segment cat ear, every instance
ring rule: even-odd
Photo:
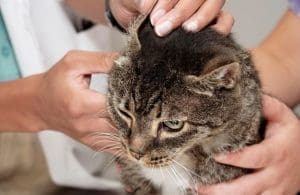
[[[130,57],[132,53],[135,53],[141,49],[141,46],[138,35],[141,25],[143,24],[147,17],[147,15],[140,15],[129,25],[128,32],[129,33],[128,37],[127,48],[124,52],[119,58],[114,61],[117,66],[121,67],[125,65],[130,64],[131,59]]]
[[[204,75],[198,76],[190,75],[186,77],[185,76],[185,80],[188,84],[188,86],[189,90],[193,91],[199,94],[203,94],[207,95],[212,96],[214,90],[223,88],[227,89],[231,89],[235,87],[238,80],[239,80],[240,76],[240,68],[239,63],[235,62],[218,68]]]
[[[144,22],[148,16],[146,15],[141,15],[137,17],[129,27],[128,30],[129,34],[128,47],[128,49],[129,47],[131,52],[136,52],[140,50],[141,49],[141,45],[139,39],[139,35],[138,37],[139,30],[141,26]]]

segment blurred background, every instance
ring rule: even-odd
[[[225,10],[229,11],[234,16],[235,20],[235,24],[233,30],[234,35],[241,44],[246,47],[253,47],[263,40],[266,35],[271,31],[276,24],[287,8],[287,0],[253,0],[249,1],[233,0],[228,0],[225,6]]]

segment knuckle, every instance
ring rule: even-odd
[[[163,1],[158,1],[158,3],[162,4],[160,5],[161,7],[166,9],[167,10],[171,9],[177,2],[179,0],[167,0]]]
[[[234,24],[235,20],[233,16],[232,14],[231,16],[231,14],[227,12],[224,12],[219,16],[223,18],[224,22],[225,23],[226,23],[228,27],[232,27]]]
[[[228,19],[232,25],[235,23],[235,19],[234,19],[233,15],[232,15],[228,13],[227,18],[228,16]]]
[[[173,11],[177,12],[176,13],[176,17],[177,15],[176,19],[179,21],[182,21],[186,19],[187,17],[188,19],[189,14],[189,10],[185,9],[187,8],[183,8],[179,9],[179,8]]]
[[[196,16],[196,20],[199,22],[205,22],[211,19],[212,19],[212,18],[211,14],[205,11],[199,11],[195,14],[198,14]]]
[[[63,59],[64,64],[68,65],[72,65],[76,63],[78,59],[77,58],[79,51],[75,50],[70,50],[72,51],[68,51],[65,55]]]
[[[191,12],[189,8],[183,7],[185,8],[175,8],[172,10],[173,14],[173,19],[176,24],[180,24],[187,20],[189,18],[190,18],[193,13]],[[172,19],[172,16],[171,17]]]
[[[224,35],[226,35],[230,34],[231,28],[233,26],[223,25],[218,25],[214,27],[215,30]]]

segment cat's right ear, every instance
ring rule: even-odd
[[[135,53],[133,52],[137,52],[141,49],[141,45],[139,39],[139,30],[142,25],[148,16],[149,15],[141,15],[137,17],[129,27],[128,30],[129,34],[128,45],[129,51]]]
[[[233,62],[233,63],[225,65],[214,70],[206,74],[198,76],[192,75],[187,76],[185,77],[185,81],[189,90],[195,93],[205,95],[212,96],[215,90],[223,88],[226,89],[233,89],[237,84],[237,82],[240,78],[240,67],[239,63],[235,62]]]

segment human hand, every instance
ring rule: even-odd
[[[274,98],[264,95],[263,100],[263,109],[264,115],[268,121],[265,140],[258,144],[246,148],[239,152],[226,155],[217,156],[215,159],[221,163],[228,164],[239,167],[255,169],[254,173],[241,177],[228,183],[223,183],[215,185],[200,187],[199,190],[199,194],[207,194],[211,195],[224,194],[258,194],[269,195],[296,194],[300,189],[300,154],[299,150],[300,146],[300,124],[298,119],[288,107]]]
[[[113,14],[121,26],[127,27],[135,16],[139,14],[150,14],[151,23],[155,26],[156,33],[160,36],[165,36],[173,30],[181,25],[188,31],[196,32],[200,30],[208,24],[215,18],[217,18],[217,23],[212,27],[223,34],[228,34],[233,26],[233,18],[228,12],[220,11],[226,0],[134,0],[136,1],[128,0],[110,0],[110,6]]]
[[[46,128],[60,131],[97,150],[108,145],[114,137],[113,135],[115,128],[111,125],[106,108],[106,96],[90,89],[89,88],[92,73],[109,73],[113,60],[117,55],[114,53],[100,53],[92,52],[72,51],[65,55],[63,59],[60,61],[42,76],[39,88],[38,97],[40,102],[39,106],[40,116],[43,120]],[[109,139],[103,139],[103,138],[112,137]]]

